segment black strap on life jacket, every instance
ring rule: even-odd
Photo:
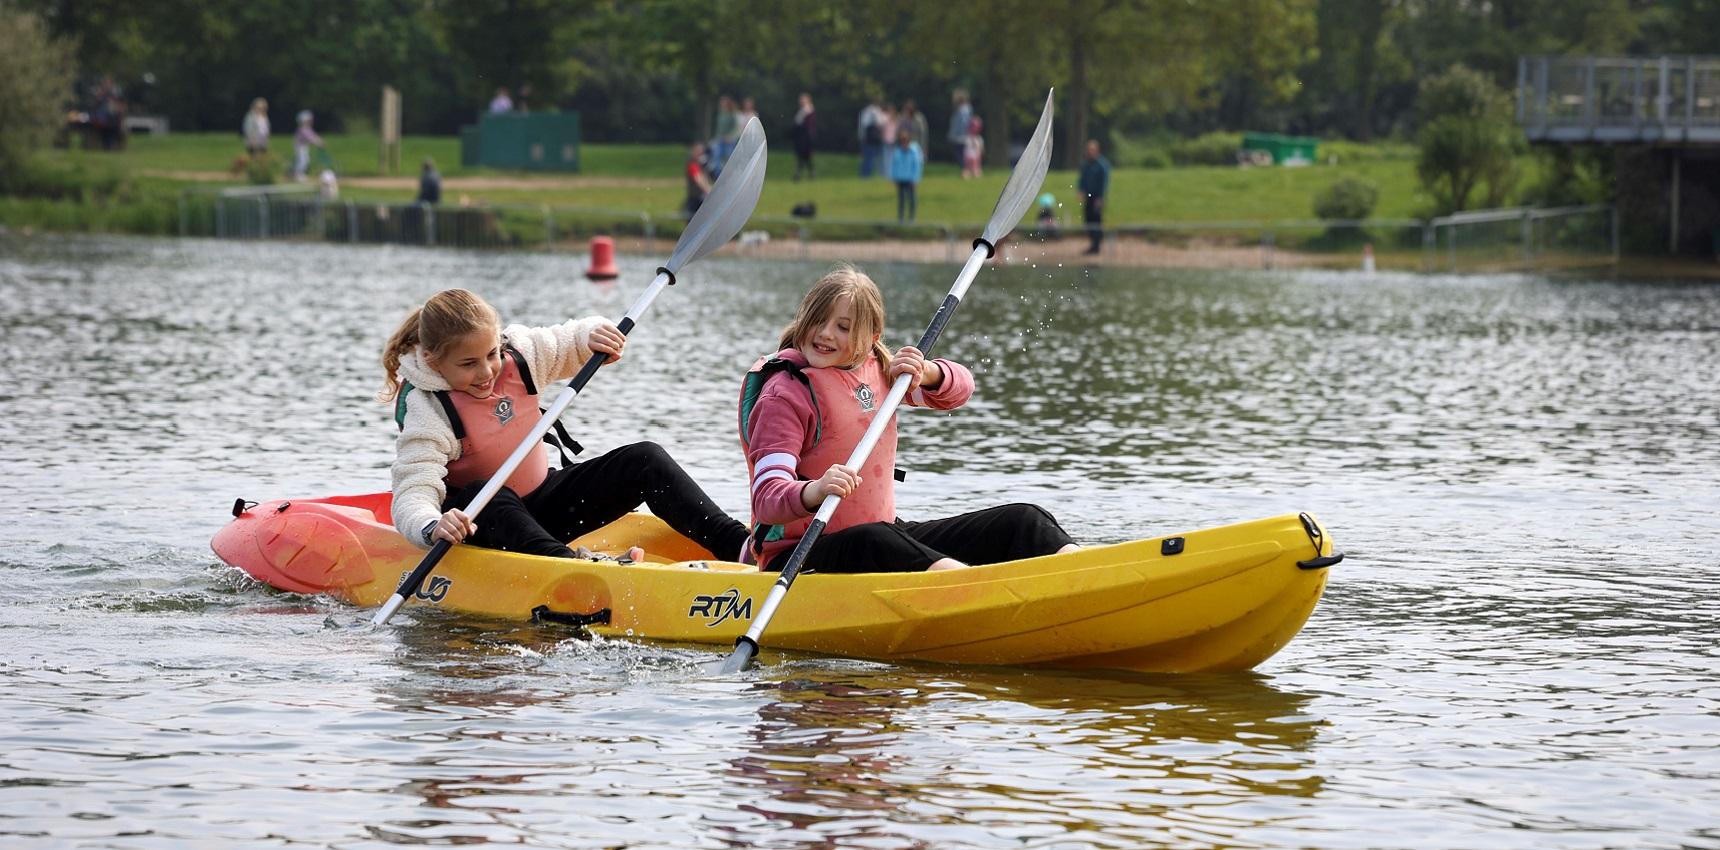
[[[560,420],[556,419],[552,424],[552,432],[544,434],[543,440],[557,449],[564,468],[573,464],[572,457],[583,452],[583,446],[573,439]],[[448,391],[427,391],[435,397],[443,409],[449,422],[456,441],[465,440],[466,433],[461,419]],[[503,350],[514,360],[527,393],[534,397],[538,395],[538,391],[522,353],[510,344],[505,344]],[[396,410],[397,429],[404,430],[405,399],[415,387],[409,382],[403,382],[402,389],[397,397]]]
[[[558,450],[563,468],[573,465],[572,455],[579,455],[583,450],[583,446],[573,439],[559,418],[552,421],[552,432],[546,432],[543,439]],[[514,360],[528,395],[538,396],[537,388],[521,352],[510,343],[505,345],[504,349]]]

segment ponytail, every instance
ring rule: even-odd
[[[401,324],[390,337],[383,351],[381,361],[385,371],[385,386],[377,395],[377,399],[382,402],[392,402],[403,388],[398,375],[399,366],[402,356],[415,350],[419,345],[419,321],[424,308],[420,306],[412,309]]]

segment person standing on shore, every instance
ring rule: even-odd
[[[898,129],[905,129],[909,132],[911,140],[919,146],[923,152],[929,147],[929,126],[924,114],[917,109],[916,102],[912,99],[905,99],[897,123]]]
[[[684,206],[685,215],[689,220],[697,212],[712,187],[712,181],[705,168],[706,150],[703,144],[695,142],[690,149],[688,160],[685,167],[686,195]]]
[[[882,157],[885,140],[883,133],[883,114],[877,98],[872,98],[859,114],[858,131],[861,150],[861,157],[859,167],[859,177],[870,178],[875,173]]]
[[[1108,161],[1101,155],[1100,146],[1097,140],[1088,140],[1086,144],[1085,159],[1079,175],[1078,188],[1084,199],[1084,219],[1090,239],[1090,246],[1084,253],[1090,255],[1098,255],[1103,237],[1102,218],[1111,167]]]
[[[797,111],[795,115],[792,133],[793,145],[797,159],[796,168],[793,179],[798,182],[804,172],[808,180],[816,177],[813,159],[813,146],[816,136],[816,114],[810,94],[804,92],[799,95]]]
[[[323,141],[313,128],[313,113],[309,110],[301,110],[297,115],[297,129],[294,136],[294,163],[292,167],[292,178],[297,182],[303,182],[307,177],[310,164],[311,148],[326,149]]]
[[[418,194],[414,202],[415,204],[434,205],[439,204],[441,195],[441,177],[432,158],[426,156],[422,163]]]
[[[242,122],[242,134],[248,155],[254,158],[268,153],[270,130],[267,101],[259,96],[252,101],[250,110],[246,114]]]
[[[888,175],[897,185],[898,207],[898,222],[906,222],[915,220],[917,203],[916,194],[917,184],[922,176],[924,160],[922,147],[912,140],[910,131],[904,127],[897,130],[896,144],[892,149],[888,164]]]
[[[714,178],[719,175],[738,140],[742,126],[738,119],[735,102],[731,96],[725,95],[719,97],[718,111],[715,119],[708,166],[709,175]]]
[[[963,140],[962,153],[962,168],[961,177],[966,178],[977,178],[982,176],[982,165],[985,146],[983,132],[983,121],[977,116],[970,115]]]
[[[954,146],[954,157],[959,165],[964,164],[966,152],[969,122],[973,117],[973,111],[966,90],[958,89],[952,95],[953,109],[946,138]]]

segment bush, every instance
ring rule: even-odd
[[[0,190],[8,190],[18,176],[32,152],[47,145],[65,120],[63,110],[65,93],[70,92],[73,76],[72,50],[62,41],[50,39],[47,28],[36,15],[15,11],[10,3],[0,3]]]
[[[1118,136],[1108,155],[1110,160],[1116,167],[1156,169],[1168,168],[1172,164],[1167,148],[1171,141],[1169,137],[1154,136],[1139,138],[1133,138],[1126,136]]]
[[[47,157],[35,157],[26,160],[7,177],[6,192],[16,196],[88,202],[106,200],[122,194],[127,188],[127,182],[116,163],[98,162],[89,156],[65,161],[55,161]]]
[[[245,172],[248,182],[254,185],[269,185],[274,183],[279,169],[273,156],[268,153],[254,154],[246,161]]]
[[[1352,176],[1346,176],[1329,185],[1314,198],[1313,213],[1322,220],[1362,220],[1370,216],[1378,200],[1379,192],[1377,186],[1370,181]]]
[[[1199,165],[1214,166],[1236,165],[1237,152],[1241,147],[1241,133],[1209,133],[1192,139],[1181,140],[1172,144],[1169,150],[1170,161],[1179,166]]]

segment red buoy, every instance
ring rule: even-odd
[[[585,274],[588,278],[594,280],[603,280],[614,279],[619,275],[615,261],[613,240],[607,236],[594,236],[590,242],[590,264]]]

